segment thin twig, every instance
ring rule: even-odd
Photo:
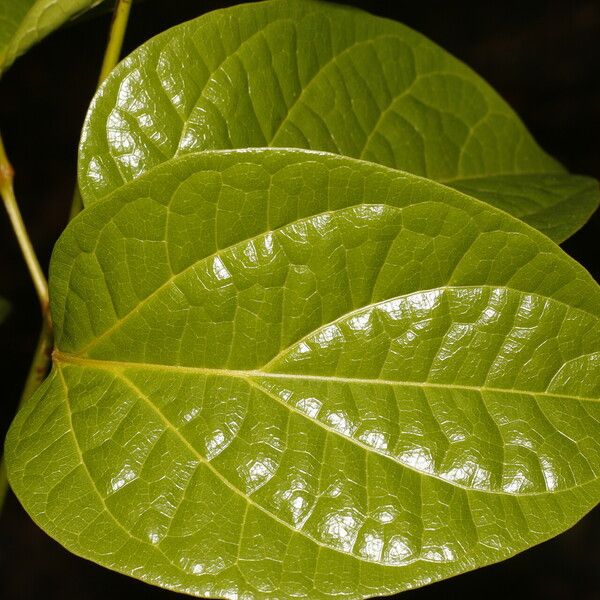
[[[14,231],[26,263],[40,302],[42,319],[42,326],[37,345],[20,399],[19,406],[38,388],[45,377],[49,367],[53,342],[53,334],[49,311],[49,296],[47,280],[42,270],[23,221],[15,195],[13,185],[14,171],[7,155],[1,136],[0,137],[0,192]],[[3,455],[0,459],[0,512],[8,489],[8,482]]]
[[[130,12],[132,0],[118,0],[115,6],[107,44],[98,81],[98,87],[100,86],[119,61]],[[69,215],[69,220],[72,220],[83,208],[82,200],[78,185],[76,184],[71,204]]]
[[[49,318],[44,318],[38,341],[21,396],[20,405],[30,397],[38,388],[46,377],[52,354],[53,346],[53,329]]]
[[[118,0],[114,11],[108,40],[98,81],[99,87],[119,61],[120,59],[124,37],[127,26],[132,0]]]
[[[2,139],[0,134],[0,192],[13,229],[17,239],[39,299],[43,315],[48,309],[48,286],[45,275],[42,270],[22,218],[16,199],[13,185],[14,171],[7,156]]]

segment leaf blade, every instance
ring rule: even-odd
[[[539,174],[537,175],[517,175],[457,180],[447,183],[451,187],[474,197],[484,200],[522,220],[531,226],[543,232],[559,244],[579,228],[579,224],[587,221],[597,208],[598,182],[591,178],[576,176],[567,176],[559,174]]]
[[[211,13],[161,34],[127,58],[97,95],[88,115],[80,146],[79,179],[86,205],[174,156],[195,151],[252,147],[297,147],[331,152],[372,161],[443,182],[484,177],[484,189],[470,185],[469,192],[516,216],[537,207],[528,220],[557,241],[562,241],[582,225],[600,201],[598,186],[591,186],[583,200],[575,196],[582,182],[569,174],[540,148],[508,105],[474,72],[421,35],[400,24],[349,9],[313,2],[271,2],[240,6]],[[570,207],[565,211],[554,211],[557,201]],[[514,203],[516,193],[523,198],[524,207]],[[505,174],[512,178],[509,190],[502,179]],[[530,175],[522,180],[514,175]]]
[[[580,388],[578,381],[597,381],[598,361],[586,359],[598,351],[599,290],[587,273],[542,235],[501,212],[430,181],[360,161],[301,151],[246,151],[186,156],[158,169],[86,210],[71,224],[57,246],[51,266],[52,310],[58,336],[53,375],[13,424],[7,444],[8,474],[20,499],[41,525],[76,553],[158,585],[194,594],[226,597],[235,592],[267,597],[347,595],[354,598],[392,593],[499,560],[565,529],[598,503],[598,390]],[[382,351],[388,341],[394,344],[394,353]]]
[[[4,0],[0,17],[0,74],[7,70],[16,59],[31,47],[70,19],[100,3],[103,0]]]

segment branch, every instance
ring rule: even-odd
[[[48,312],[48,284],[32,245],[21,215],[16,199],[13,186],[14,171],[8,159],[1,136],[0,137],[0,192],[13,229],[17,239],[39,299],[43,316]]]
[[[100,86],[115,66],[119,62],[122,50],[122,46],[130,12],[132,0],[118,0],[113,15],[113,19],[109,33],[109,37],[98,81],[98,86]]]
[[[48,284],[32,245],[24,223],[15,197],[13,183],[14,171],[6,153],[3,142],[0,135],[0,192],[12,226],[19,244],[30,274],[40,302],[42,317],[42,328],[32,362],[20,400],[19,407],[38,388],[45,377],[49,367],[53,342],[53,334],[49,311],[49,303]],[[1,511],[8,487],[8,485],[3,456],[0,460],[0,509]]]
[[[118,0],[115,6],[107,44],[98,81],[98,88],[119,61],[122,50],[122,46],[131,8],[132,0]],[[78,185],[76,184],[71,204],[69,216],[69,220],[72,220],[83,208],[82,200]]]

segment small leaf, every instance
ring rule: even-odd
[[[20,411],[7,436],[6,455],[11,486],[36,522],[72,552],[153,584],[198,596],[260,598],[359,598],[391,594],[504,559],[567,529],[597,504],[600,494],[600,323],[600,290],[587,273],[546,237],[503,212],[446,187],[409,174],[338,156],[289,149],[196,153],[167,162],[83,211],[66,229],[53,254],[50,285],[57,344],[51,377]]]
[[[70,19],[100,3],[103,0],[3,0],[0,9],[0,75],[4,72],[16,59],[31,47]]]
[[[86,206],[174,156],[203,150],[254,147],[295,147],[327,151],[368,160],[447,183],[525,219],[556,241],[562,241],[582,225],[598,205],[600,195],[596,181],[568,175],[560,165],[541,150],[511,108],[473,71],[423,36],[398,23],[339,6],[296,0],[242,5],[208,14],[173,28],[145,43],[116,68],[95,98],[87,118],[80,148],[79,181]]]

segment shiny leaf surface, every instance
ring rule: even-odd
[[[430,178],[466,191],[521,218],[560,242],[580,227],[597,206],[600,198],[597,181],[568,175],[560,165],[541,150],[510,107],[474,72],[423,36],[398,23],[339,6],[294,0],[242,5],[212,13],[176,27],[147,42],[118,66],[95,98],[84,129],[80,151],[80,186],[87,205],[172,157],[199,150],[275,146],[321,150],[361,158]]]
[[[100,3],[103,0],[2,0],[0,7],[0,75],[14,62],[14,60],[43,38],[58,28],[70,19]]]
[[[506,558],[568,528],[597,504],[600,494],[600,362],[600,290],[585,271],[542,234],[497,209],[431,181],[376,165],[338,156],[291,150],[202,152],[171,160],[83,211],[66,229],[53,254],[50,285],[57,344],[51,377],[17,415],[7,438],[6,455],[11,486],[36,522],[72,552],[151,583],[190,594],[232,598],[360,598],[399,592]]]

